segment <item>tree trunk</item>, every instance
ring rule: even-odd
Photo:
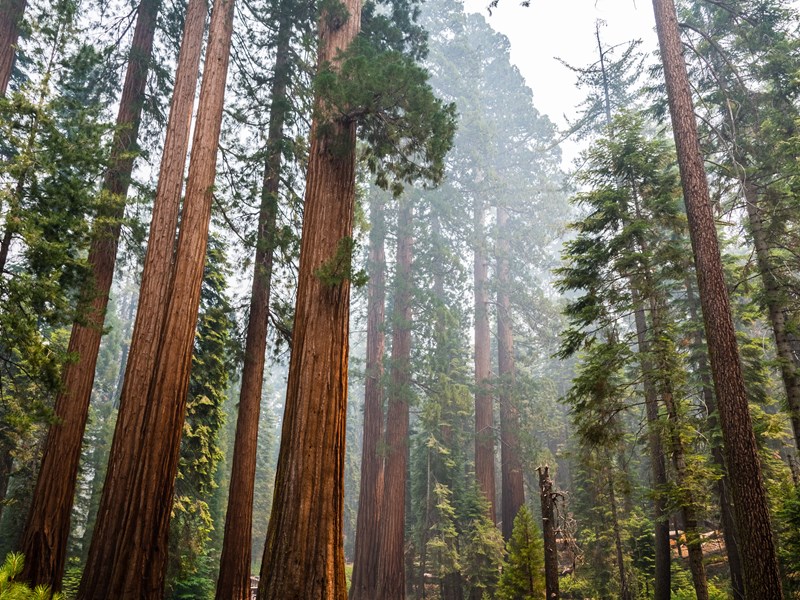
[[[289,81],[291,27],[287,13],[287,2],[283,2],[280,10],[276,48],[276,57],[272,87],[266,163],[259,218],[254,270],[241,386],[224,536],[216,594],[216,600],[250,600],[250,587],[253,505],[258,443],[258,429],[266,349],[276,224],[279,195],[285,120],[288,115],[287,89]]]
[[[609,501],[610,505],[617,563],[620,581],[620,600],[633,600],[633,594],[629,584],[625,565],[621,531],[619,523],[618,508],[616,498],[613,474],[611,465],[613,464],[610,456],[608,456],[608,479]]]
[[[734,600],[741,600],[745,599],[741,559],[738,546],[734,513],[729,491],[730,484],[722,447],[716,435],[718,429],[717,404],[709,374],[706,351],[703,347],[703,333],[698,328],[694,333],[694,343],[704,402],[708,411],[707,426],[710,433],[712,459],[722,474],[716,483],[716,488],[720,507],[721,523],[727,554]],[[687,302],[692,322],[699,323],[697,301],[691,279],[687,277],[686,282]]]
[[[502,526],[503,537],[507,540],[511,538],[514,521],[519,510],[524,503],[524,486],[518,439],[519,423],[518,410],[514,401],[515,367],[509,296],[509,245],[505,234],[508,218],[506,210],[497,206],[497,226],[498,230],[497,249],[497,292],[498,306],[497,317],[498,339],[498,373],[500,380],[499,394],[501,427]]]
[[[331,117],[323,129],[318,116],[312,123],[295,316],[281,444],[276,475],[273,507],[267,534],[258,593],[259,600],[344,600],[347,594],[344,567],[343,534],[345,425],[347,393],[350,282],[347,273],[341,274],[341,264],[350,265],[355,191],[355,122]],[[348,0],[344,6],[348,13],[345,19],[333,18],[324,10],[320,20],[319,66],[326,65],[350,45],[360,29],[361,6],[359,0]],[[326,106],[317,98],[317,109],[324,112]]]
[[[549,475],[549,466],[538,468],[543,528],[544,554],[546,593],[546,600],[556,600],[560,599],[559,584],[559,565],[556,535],[555,498],[552,481]]]
[[[659,423],[659,414],[657,393],[653,379],[653,369],[650,357],[650,345],[647,335],[648,327],[645,312],[634,289],[634,301],[636,305],[634,313],[642,373],[648,431],[648,443],[650,455],[652,477],[655,539],[655,569],[654,600],[669,600],[671,596],[671,564],[669,530],[669,516],[667,511],[665,497],[667,481],[665,458]]]
[[[160,598],[163,593],[170,516],[185,408],[192,352],[204,265],[228,63],[234,10],[234,0],[217,0],[213,10],[186,192],[186,197],[174,264],[174,272],[166,304],[163,329],[139,434],[126,449],[132,463],[120,465],[128,477],[107,480],[103,501],[79,594],[80,599],[117,597]],[[117,499],[115,503],[106,503],[106,498]]]
[[[778,600],[783,597],[773,535],[755,438],[749,411],[727,289],[725,285],[716,231],[699,144],[689,82],[683,57],[674,4],[673,0],[653,0],[667,90],[699,287],[700,297],[728,464],[737,466],[729,473],[744,568],[746,596],[749,600],[768,598]]]
[[[15,61],[17,44],[19,35],[19,26],[26,8],[27,0],[0,0],[0,97],[5,96]]]
[[[404,552],[405,504],[400,499],[405,497],[408,463],[411,329],[412,317],[412,206],[408,198],[401,198],[397,225],[398,235],[394,308],[392,322],[391,384],[389,388],[386,439],[386,455],[381,518],[383,527],[378,568],[378,593],[376,597],[385,600],[405,600]]]
[[[13,461],[12,446],[4,440],[0,444],[0,516],[2,516],[2,511],[5,506],[5,502],[11,477],[13,466]]]
[[[770,247],[764,225],[764,217],[759,204],[759,196],[755,185],[746,179],[742,182],[744,190],[746,208],[758,266],[764,290],[764,297],[774,336],[781,373],[787,398],[787,406],[793,431],[796,449],[800,450],[800,374],[798,374],[798,365],[787,334],[786,321],[786,306],[782,298],[781,285],[775,274],[770,253]]]
[[[56,423],[50,427],[42,458],[41,466],[21,547],[25,560],[21,579],[35,585],[48,585],[54,590],[60,590],[65,563],[71,515],[83,436],[85,429],[105,316],[114,273],[118,242],[133,165],[159,7],[159,0],[141,0],[117,119],[117,129],[102,192],[105,197],[89,251],[88,261],[92,272],[91,278],[84,286],[78,308],[79,319],[73,325],[67,353],[77,356],[77,361],[66,364],[62,377],[62,391],[57,396],[54,408]]]
[[[475,469],[478,488],[489,503],[489,517],[496,524],[496,503],[494,431],[494,414],[492,392],[490,384],[490,364],[491,342],[489,317],[488,268],[487,247],[484,220],[484,204],[479,192],[474,198],[474,297],[475,339],[474,343],[475,383]]]
[[[371,600],[377,597],[377,577],[380,538],[381,504],[384,484],[382,455],[380,449],[383,425],[383,360],[385,345],[385,253],[384,249],[385,227],[381,197],[373,192],[370,199],[370,240],[368,266],[367,348],[366,354],[364,414],[364,429],[362,449],[361,474],[353,573],[349,600]]]

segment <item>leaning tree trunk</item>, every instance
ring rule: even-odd
[[[408,461],[411,331],[412,307],[412,206],[408,198],[401,198],[397,227],[397,249],[394,309],[392,319],[391,375],[388,402],[386,437],[386,458],[384,472],[384,487],[381,508],[382,531],[378,567],[377,597],[386,600],[405,600],[405,501]]]
[[[344,465],[348,362],[349,306],[350,281],[347,267],[351,260],[355,188],[355,122],[332,115],[325,124],[318,115],[312,124],[307,176],[297,295],[283,429],[275,483],[273,506],[265,546],[258,592],[259,600],[344,600],[347,596],[343,546]],[[320,20],[319,66],[328,65],[354,40],[360,28],[361,5],[358,0],[346,0],[343,8],[350,14],[333,18],[324,10]],[[326,111],[323,101],[317,98],[317,115]]]
[[[653,0],[662,59],[696,269],[712,372],[716,391],[727,460],[727,464],[736,466],[729,472],[745,575],[746,598],[752,600],[768,598],[778,600],[783,596],[765,489],[748,404],[727,289],[724,279],[716,230],[698,138],[690,87],[686,70],[673,0]]]
[[[383,426],[383,360],[385,345],[385,252],[384,248],[385,222],[381,197],[373,192],[370,198],[370,235],[368,265],[367,347],[366,354],[364,405],[364,428],[362,450],[361,475],[353,572],[349,600],[371,600],[377,597],[377,580],[381,519],[381,506],[384,482],[382,453],[380,449]]]
[[[266,162],[259,217],[254,270],[234,447],[224,535],[216,593],[216,600],[249,600],[250,588],[253,504],[258,444],[258,429],[266,349],[273,260],[285,124],[289,112],[287,94],[290,63],[290,37],[291,27],[287,13],[287,2],[283,2],[280,9],[271,100]]]
[[[545,578],[546,588],[545,600],[556,600],[560,599],[559,584],[559,565],[556,532],[556,513],[555,506],[556,496],[553,491],[553,483],[549,473],[549,467],[545,466],[538,469],[543,528]]]
[[[616,559],[618,569],[620,584],[620,600],[633,600],[633,594],[629,582],[625,564],[621,530],[619,522],[619,518],[612,467],[613,462],[609,454],[607,456],[608,490],[613,532],[615,545]]]
[[[723,536],[725,543],[734,600],[741,600],[745,598],[741,559],[738,545],[733,507],[729,494],[730,483],[722,447],[717,436],[718,426],[718,410],[712,382],[710,378],[706,352],[703,346],[703,335],[701,329],[696,329],[693,336],[698,369],[702,388],[703,400],[708,411],[707,426],[711,443],[711,455],[721,474],[715,485],[719,502]],[[688,276],[686,282],[687,302],[692,323],[699,323],[697,302],[692,281]]]
[[[107,480],[103,498],[118,498],[111,511],[100,513],[79,594],[80,599],[127,597],[158,599],[163,595],[169,524],[185,409],[193,343],[198,311],[210,216],[234,11],[234,0],[217,0],[213,11],[200,98],[180,234],[175,255],[175,267],[166,306],[163,329],[140,432],[126,452],[134,464],[122,466],[130,475],[124,479]]]
[[[0,97],[4,96],[7,90],[16,56],[16,48],[20,31],[20,24],[26,8],[27,0],[0,0]]]
[[[475,468],[478,487],[488,502],[489,517],[496,524],[496,503],[494,431],[494,414],[492,394],[490,383],[490,365],[491,339],[489,318],[488,267],[487,247],[484,219],[484,203],[480,194],[476,194],[474,201],[474,305],[475,333],[474,348],[475,378]]]
[[[509,257],[510,247],[505,233],[509,216],[503,207],[497,206],[497,221],[498,237],[496,245],[497,251],[497,295],[498,303],[497,318],[498,340],[498,374],[501,381],[499,394],[501,429],[502,527],[503,537],[507,540],[511,538],[514,521],[519,510],[524,503],[524,484],[518,436],[519,428],[519,415],[514,400],[515,366],[509,295]]]
[[[132,171],[160,0],[141,0],[117,119],[117,129],[102,191],[104,201],[101,215],[97,220],[88,258],[92,277],[84,286],[78,308],[79,319],[73,325],[67,352],[78,359],[66,365],[62,376],[62,390],[56,398],[54,409],[56,421],[50,428],[44,448],[41,466],[21,547],[25,560],[21,579],[35,585],[48,585],[54,590],[60,590],[65,565],[71,513],[81,451],[105,316],[114,272],[121,223]]]

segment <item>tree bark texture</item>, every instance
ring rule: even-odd
[[[502,530],[504,539],[511,539],[514,521],[519,510],[524,503],[524,484],[518,437],[519,427],[519,415],[514,399],[515,365],[510,306],[509,290],[509,245],[504,231],[507,226],[508,216],[505,208],[497,207],[498,238],[497,243],[497,280],[498,286],[497,297],[498,305],[497,318],[498,340],[498,373],[500,380],[499,392],[501,431],[501,456]]]
[[[72,507],[82,444],[107,306],[114,273],[118,242],[133,165],[159,7],[159,0],[143,0],[139,6],[117,120],[109,167],[106,173],[102,193],[105,197],[101,214],[97,220],[88,257],[92,277],[84,286],[78,308],[79,319],[73,325],[67,352],[78,359],[65,365],[62,377],[62,391],[56,397],[54,412],[57,422],[50,427],[45,445],[39,474],[21,547],[25,557],[22,579],[34,585],[48,585],[54,590],[60,590],[65,563]]]
[[[157,349],[156,361],[139,434],[128,449],[132,462],[129,478],[107,482],[103,498],[116,496],[119,500],[114,511],[100,514],[78,598],[162,598],[168,543],[168,532],[184,416],[211,211],[212,197],[234,13],[234,0],[217,0],[213,9],[184,207],[174,263],[174,271],[166,304],[163,330]]]
[[[484,202],[479,192],[474,199],[474,310],[475,325],[474,356],[475,379],[475,468],[478,488],[483,494],[489,505],[489,517],[496,524],[496,500],[494,432],[494,416],[492,392],[490,381],[491,374],[490,367],[491,342],[489,316],[488,271],[487,243],[484,220]]]
[[[394,310],[392,318],[392,350],[391,354],[386,436],[386,454],[383,497],[381,507],[382,534],[378,567],[378,593],[376,597],[385,600],[405,600],[405,559],[404,555],[405,539],[405,503],[401,500],[405,498],[408,470],[411,333],[412,315],[412,257],[413,249],[412,226],[412,207],[408,197],[400,199],[397,229],[397,244]]]
[[[330,118],[323,134],[319,115],[312,123],[295,316],[282,435],[277,468],[273,504],[264,551],[258,594],[259,600],[345,600],[347,593],[344,568],[343,529],[345,428],[347,392],[350,283],[346,273],[340,277],[323,277],[321,271],[347,271],[353,222],[355,190],[355,123],[341,118]],[[348,0],[343,4],[348,14],[345,19],[335,19],[324,10],[320,20],[319,66],[327,65],[354,40],[360,28],[361,8],[359,0]],[[318,97],[316,109],[324,114],[325,106]]]
[[[744,383],[727,290],[722,270],[719,247],[698,138],[691,94],[678,28],[674,2],[670,0],[653,0],[658,34],[691,238],[694,255],[710,360],[728,464],[736,467],[729,472],[744,568],[746,596],[749,600],[768,598],[778,600],[783,597],[773,535],[770,523],[765,491]]]
[[[719,503],[722,529],[727,554],[734,600],[741,600],[745,599],[741,559],[738,545],[734,513],[729,491],[730,483],[723,448],[718,439],[717,432],[719,426],[717,405],[712,382],[709,374],[708,361],[702,331],[697,328],[694,333],[694,340],[697,368],[700,374],[703,398],[708,413],[707,426],[712,445],[711,450],[712,459],[722,474],[715,484]],[[695,323],[699,323],[697,301],[692,280],[687,277],[686,282],[687,302],[691,319]]]
[[[119,410],[94,532],[87,557],[86,576],[93,567],[100,573],[91,575],[101,581],[108,578],[111,567],[101,557],[113,551],[116,534],[109,532],[114,514],[127,494],[126,490],[135,476],[137,462],[133,449],[143,425],[148,392],[156,359],[157,343],[161,334],[168,287],[172,272],[172,262],[189,137],[207,9],[206,0],[189,0],[171,105],[142,278],[136,315],[119,403]],[[97,596],[87,595],[83,597],[102,597],[102,589]]]
[[[659,423],[659,413],[657,392],[653,379],[653,368],[650,358],[650,343],[647,337],[648,326],[644,309],[639,303],[638,293],[634,290],[634,300],[637,304],[634,313],[645,400],[646,414],[648,425],[648,444],[650,455],[652,483],[654,494],[653,498],[655,541],[655,565],[654,600],[669,600],[671,596],[671,557],[669,531],[669,516],[667,510],[665,497],[667,481],[665,457]]]
[[[11,76],[16,55],[16,48],[19,36],[19,26],[26,8],[27,0],[0,0],[0,97],[5,96]]]
[[[544,556],[546,595],[546,600],[556,600],[560,599],[559,584],[559,565],[556,532],[557,526],[555,505],[556,497],[553,491],[553,483],[549,474],[549,467],[545,466],[538,469],[543,528]]]
[[[381,506],[384,483],[383,460],[380,446],[383,435],[383,361],[385,347],[385,239],[385,223],[381,197],[373,192],[370,201],[370,241],[368,263],[369,282],[368,287],[366,368],[365,376],[364,427],[362,450],[361,475],[353,573],[350,592],[350,600],[371,600],[377,597],[377,579],[381,524]]]
[[[289,107],[287,96],[291,28],[284,1],[279,18],[267,145],[267,156],[259,217],[254,270],[241,386],[224,536],[216,592],[216,600],[249,600],[250,588],[253,504],[258,442],[258,428],[266,351],[277,212],[278,208],[285,124]]]
[[[770,246],[761,208],[758,190],[752,182],[744,179],[743,184],[746,208],[758,266],[764,290],[764,298],[773,332],[782,378],[787,399],[787,406],[794,437],[796,448],[800,450],[800,375],[797,362],[787,333],[786,320],[786,306],[782,296],[781,285],[775,272],[770,254]]]

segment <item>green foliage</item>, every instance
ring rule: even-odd
[[[782,503],[778,514],[778,523],[779,555],[786,579],[794,597],[800,596],[800,488],[793,486],[785,486]]]
[[[50,592],[49,587],[40,585],[33,589],[22,583],[15,582],[14,578],[20,574],[23,568],[24,558],[22,554],[16,553],[11,553],[6,556],[4,563],[0,567],[0,600],[60,600],[64,597],[59,593],[53,594]]]
[[[336,287],[349,280],[357,288],[363,287],[368,282],[365,269],[354,271],[353,266],[353,256],[356,249],[356,241],[350,236],[339,239],[334,255],[314,271],[314,275],[325,285],[329,287]]]
[[[497,599],[502,600],[533,600],[543,597],[545,588],[544,573],[544,547],[540,532],[528,508],[523,505],[515,519],[512,535],[507,544],[507,554],[497,590]]]
[[[450,150],[455,129],[455,107],[444,103],[435,96],[428,83],[429,73],[415,63],[414,59],[398,51],[382,49],[364,36],[359,36],[339,59],[340,66],[323,68],[318,74],[315,83],[318,96],[323,99],[318,117],[323,125],[319,129],[320,135],[326,135],[325,123],[334,119],[355,120],[358,124],[359,135],[366,144],[363,151],[363,159],[381,187],[390,187],[397,196],[405,184],[421,178],[437,183],[443,175],[445,154]]]

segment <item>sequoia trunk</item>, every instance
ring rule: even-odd
[[[392,342],[390,387],[388,397],[386,441],[386,456],[381,518],[382,530],[380,553],[378,560],[378,593],[376,597],[385,600],[405,600],[405,560],[404,556],[405,538],[405,502],[399,500],[405,498],[408,467],[410,372],[412,302],[412,208],[408,198],[401,198],[397,228],[397,252],[394,309],[392,317]]]
[[[232,31],[234,0],[217,0],[212,13],[211,25],[180,233],[176,250],[174,273],[166,301],[164,323],[139,434],[126,449],[133,465],[127,465],[128,477],[107,481],[103,496],[118,499],[113,512],[102,512],[102,506],[78,598],[103,598],[118,597],[159,598],[163,595],[169,523],[184,415],[211,211],[212,194]]]
[[[556,497],[553,491],[553,484],[549,474],[549,466],[538,468],[543,528],[544,555],[546,593],[546,600],[556,600],[560,599],[559,586],[559,566],[557,542],[556,538],[555,505]]]
[[[475,468],[478,487],[488,501],[489,516],[494,524],[496,521],[496,501],[493,398],[490,383],[490,363],[491,343],[489,318],[488,265],[484,219],[484,204],[479,192],[474,199],[474,303],[475,334],[474,349],[475,378]]]
[[[271,94],[270,120],[267,143],[267,156],[259,217],[254,269],[240,394],[224,535],[216,593],[217,600],[249,600],[250,589],[253,505],[258,443],[258,428],[266,350],[276,225],[284,136],[284,127],[288,111],[287,94],[289,70],[290,26],[284,1],[279,19],[276,49],[276,59]]]
[[[355,123],[341,116],[323,117],[327,109],[318,97],[317,114],[312,126],[307,176],[296,307],[281,444],[276,475],[273,508],[267,533],[258,592],[259,600],[343,600],[347,597],[343,545],[344,463],[349,339],[349,267],[351,259],[355,190]],[[343,7],[347,14],[334,17],[324,10],[320,20],[319,66],[328,65],[354,40],[360,28],[361,6],[359,0],[347,0]]]
[[[383,359],[385,347],[385,264],[384,233],[385,223],[381,198],[373,192],[370,202],[370,239],[368,265],[367,345],[366,350],[364,417],[360,488],[353,573],[349,600],[370,600],[377,597],[377,579],[381,521],[381,505],[384,482],[382,454],[379,447],[382,439],[383,421]]]
[[[26,8],[27,0],[0,0],[0,97],[4,96],[7,90],[16,56],[16,48],[18,41],[20,29],[20,24]]]
[[[514,400],[515,366],[509,295],[509,254],[510,250],[506,232],[508,215],[504,208],[497,206],[497,226],[498,230],[497,249],[497,278],[498,288],[497,295],[498,303],[497,318],[498,340],[498,375],[500,379],[499,395],[501,428],[502,526],[503,537],[507,540],[512,536],[514,520],[519,510],[524,503],[524,485],[518,438],[519,426],[519,414]]]
[[[159,0],[142,0],[139,7],[120,104],[110,163],[101,193],[104,197],[88,256],[92,276],[84,286],[78,308],[79,319],[73,325],[67,353],[77,357],[76,361],[66,363],[62,377],[62,390],[56,398],[54,409],[55,422],[50,428],[44,448],[41,466],[21,547],[25,558],[22,579],[34,585],[48,585],[54,590],[60,590],[65,564],[71,514],[83,436],[88,416],[89,406],[105,316],[114,273],[119,235],[132,171],[159,6]]]

